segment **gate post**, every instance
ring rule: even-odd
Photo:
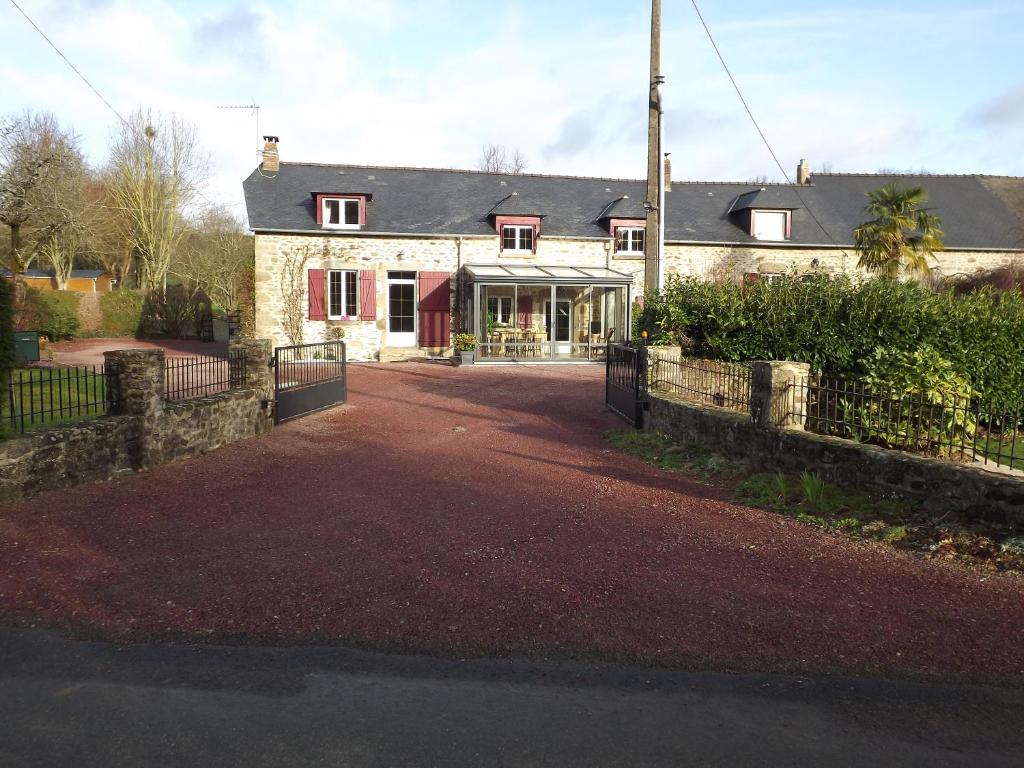
[[[268,404],[274,399],[274,387],[271,372],[271,363],[273,351],[271,340],[263,339],[234,339],[229,342],[229,353],[238,352],[243,354],[245,362],[240,387],[257,390],[262,400]]]
[[[636,417],[635,421],[636,429],[640,430],[644,429],[645,413],[648,402],[647,394],[648,390],[648,365],[649,361],[648,348],[643,345],[636,348],[636,369],[635,373],[636,409]]]

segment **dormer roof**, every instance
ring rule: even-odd
[[[786,210],[793,211],[802,207],[798,198],[791,188],[780,186],[772,186],[744,192],[738,196],[729,209],[729,213],[755,209],[760,210]]]
[[[489,217],[505,216],[532,217],[543,218],[547,215],[540,211],[540,205],[527,199],[517,192],[513,192],[497,203],[488,213]]]
[[[637,220],[646,219],[648,213],[639,199],[634,199],[628,195],[624,195],[610,203],[605,209],[599,217],[599,221],[607,221],[613,219],[632,219]]]

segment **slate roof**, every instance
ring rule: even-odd
[[[784,186],[775,186],[771,187],[765,187],[739,195],[730,207],[731,213],[749,209],[786,210],[795,210],[802,207],[799,198],[791,188]]]
[[[250,226],[256,232],[318,232],[311,192],[372,193],[363,232],[418,235],[495,235],[490,216],[504,202],[528,214],[544,214],[544,235],[599,238],[609,236],[603,220],[611,206],[627,195],[631,206],[641,206],[647,194],[645,181],[526,174],[514,175],[455,170],[282,163],[276,176],[264,175],[257,169],[243,184]],[[770,185],[741,182],[675,182],[666,197],[666,240],[674,242],[772,245],[754,240],[739,225],[737,217],[728,213],[742,196],[754,193],[758,205],[774,200],[793,210],[793,238],[782,245],[831,245],[814,216],[840,246],[852,248],[852,230],[865,220],[866,193],[891,181],[925,187],[930,195],[930,207],[942,218],[947,248],[1009,250],[1024,249],[1023,223],[1011,210],[1012,195],[998,190],[1024,188],[1024,179],[1005,179],[993,185],[995,177],[966,176],[814,174],[812,186]]]

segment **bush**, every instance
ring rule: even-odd
[[[966,408],[975,394],[970,382],[931,346],[926,345],[912,352],[879,347],[866,364],[867,372],[863,380],[870,392],[880,398],[856,398],[841,403],[848,423],[858,439],[876,439],[890,446],[905,447],[935,455],[949,456],[954,453],[951,447],[956,444],[970,445],[973,441],[977,426],[976,419]]]
[[[81,298],[78,294],[66,291],[42,291],[31,288],[26,288],[24,301],[22,305],[17,324],[18,330],[37,331],[51,340],[61,340],[73,338],[79,330],[78,306]]]
[[[121,289],[102,294],[99,300],[102,322],[101,330],[103,335],[115,337],[136,336],[140,333],[142,310],[144,300],[142,295],[134,291]]]
[[[143,302],[141,314],[141,331],[144,336],[151,337],[180,339],[196,334],[202,321],[210,312],[209,300],[202,293],[193,293],[183,285],[167,286],[164,291],[154,290],[148,293]]]
[[[867,364],[879,347],[910,354],[929,346],[959,374],[969,377],[978,398],[997,410],[1010,412],[1024,406],[1024,352],[1019,341],[1024,338],[1024,295],[1019,290],[999,291],[989,286],[962,296],[950,290],[938,294],[919,284],[882,277],[857,283],[846,277],[816,276],[742,285],[710,283],[696,278],[672,279],[661,296],[648,295],[644,310],[635,314],[635,337],[647,329],[652,343],[679,344],[691,355],[734,362],[762,359],[794,360],[810,363],[813,370],[835,378],[860,378],[868,373]]]

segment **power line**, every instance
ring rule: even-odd
[[[70,68],[117,118],[121,124],[132,130],[136,129],[103,95],[82,73],[45,33],[40,27],[18,4],[15,0],[9,1],[17,10]],[[213,202],[197,187],[193,192],[211,206],[220,206],[226,204]],[[230,203],[235,207],[242,207],[242,203]]]
[[[15,0],[10,0],[11,3],[50,46],[65,62],[75,73],[93,92],[113,114],[115,114],[122,123],[126,122],[124,118],[110,103],[100,92],[75,66],[53,42],[34,21],[18,4]]]
[[[850,256],[839,244],[819,219],[800,192],[797,185],[793,183],[787,171],[780,161],[764,132],[760,126],[729,67],[697,4],[696,0],[690,0],[712,46],[746,112],[773,160],[785,179],[816,224],[835,247],[839,248],[845,257]]]

